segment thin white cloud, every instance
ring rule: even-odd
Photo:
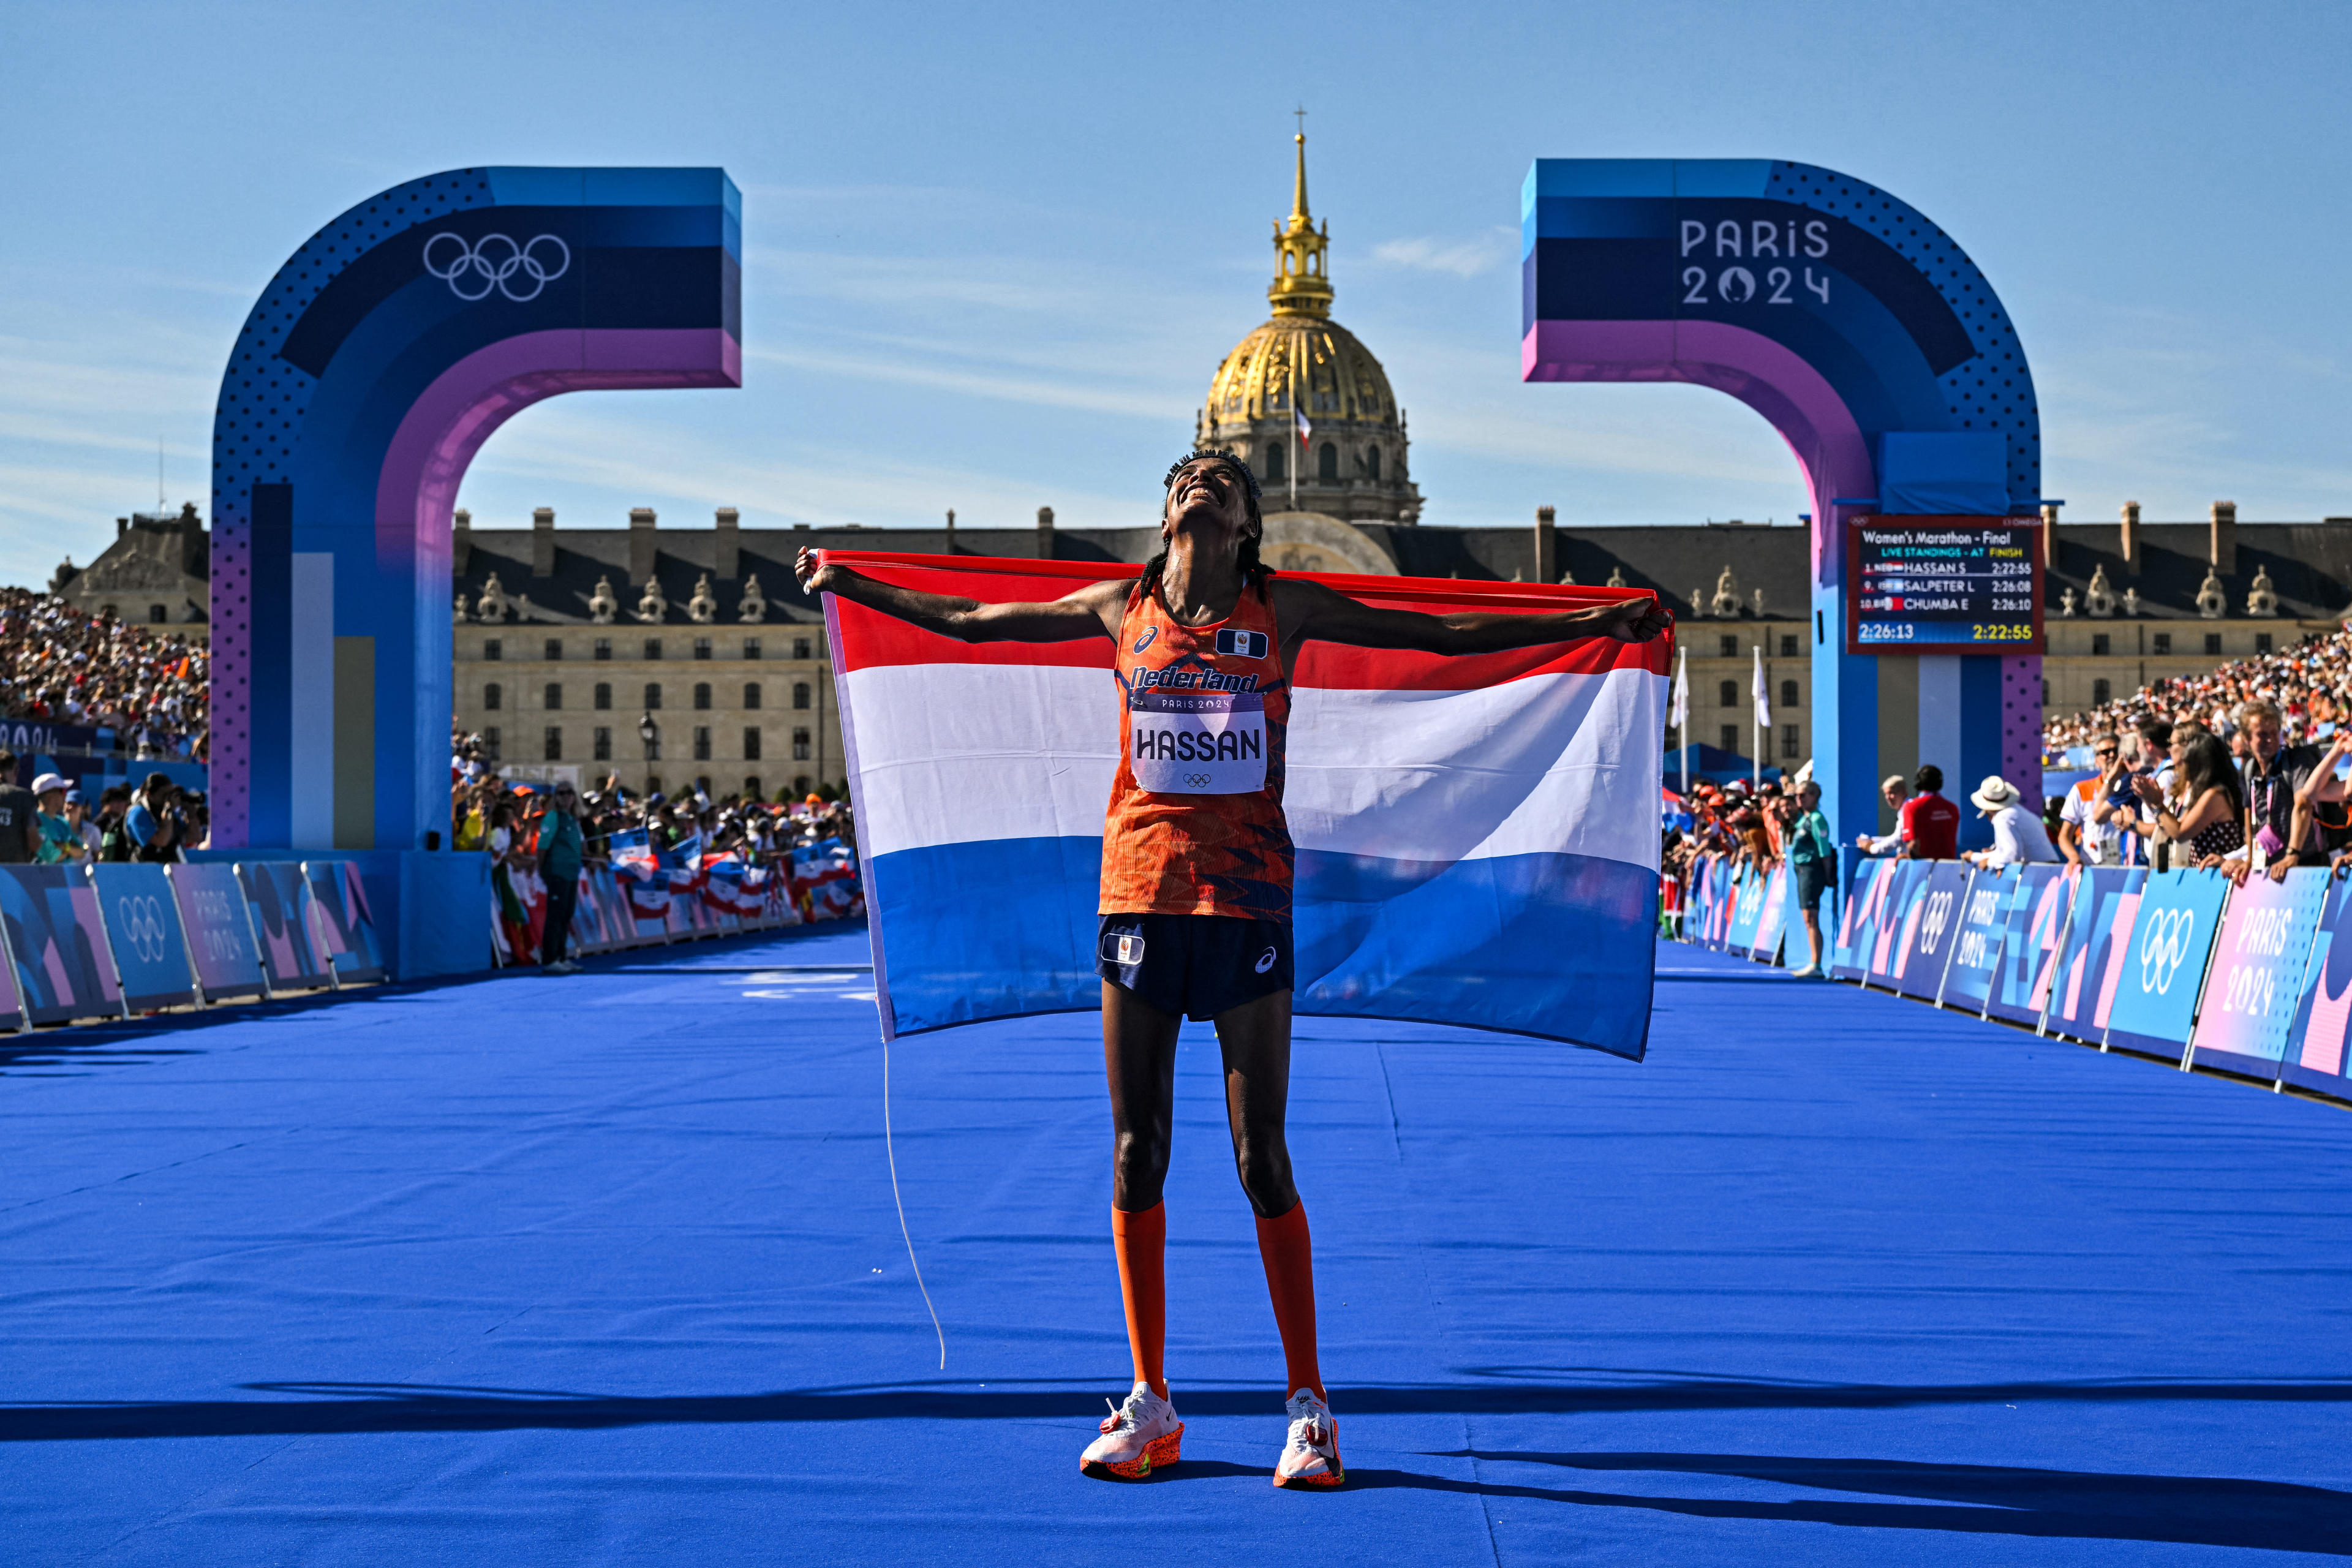
[[[1412,237],[1382,241],[1372,247],[1371,257],[1376,263],[1410,269],[1446,273],[1467,279],[1508,263],[1516,245],[1517,230],[1499,226],[1482,235],[1465,239]]]

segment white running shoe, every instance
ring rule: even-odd
[[[1328,1405],[1310,1390],[1302,1388],[1295,1392],[1286,1405],[1290,1422],[1285,1448],[1280,1456],[1272,1482],[1276,1487],[1337,1488],[1345,1482],[1345,1471],[1336,1445],[1336,1425]]]
[[[1790,978],[1800,978],[1817,977],[1822,973],[1818,966],[1809,963],[1804,966],[1790,970],[1788,973]]]
[[[1178,1463],[1183,1426],[1170,1401],[1155,1395],[1147,1383],[1138,1382],[1127,1398],[1099,1426],[1100,1436],[1085,1449],[1081,1461],[1081,1472],[1095,1479],[1137,1480],[1147,1479],[1155,1468]]]

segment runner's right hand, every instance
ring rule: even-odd
[[[844,572],[843,568],[829,564],[820,565],[813,550],[803,545],[799,551],[794,564],[794,572],[803,593],[813,595],[835,589]]]

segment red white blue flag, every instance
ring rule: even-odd
[[[1297,853],[1294,910],[1297,1014],[1423,1020],[1540,1035],[1638,1058],[1647,1039],[1657,900],[1662,740],[1671,637],[1637,645],[1596,637],[1507,653],[1453,658],[1308,643],[1294,670],[1285,804]],[[1099,1007],[1094,961],[1101,835],[1123,721],[1110,641],[961,644],[828,595],[825,608],[856,817],[883,1029],[890,1037],[998,1017]],[[1137,567],[1044,561],[829,552],[824,557],[888,583],[988,602],[1052,600],[1093,581],[1137,575]],[[1319,576],[1316,579],[1370,605],[1433,613],[1555,611],[1629,596],[1625,590],[1394,577]]]

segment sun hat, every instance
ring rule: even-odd
[[[1998,810],[2017,802],[2020,798],[2018,791],[2004,779],[1996,775],[1987,777],[1970,798],[1975,805],[1987,811]]]
[[[68,781],[56,773],[43,773],[33,781],[32,793],[38,796],[54,791],[61,791],[69,788]]]

